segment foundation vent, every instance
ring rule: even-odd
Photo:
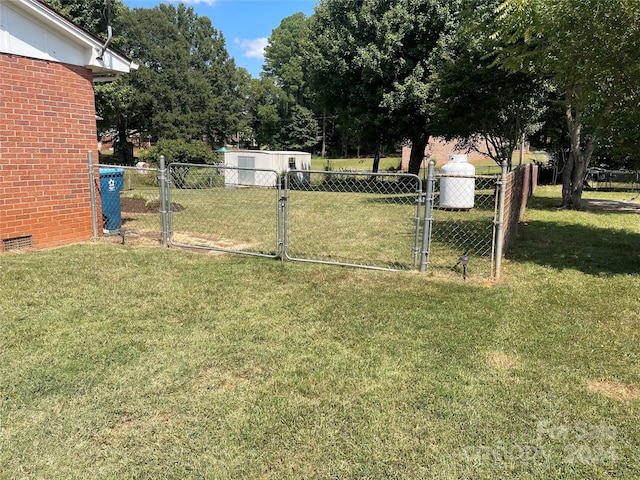
[[[3,251],[6,252],[12,250],[20,250],[29,249],[33,247],[32,238],[32,235],[22,236],[2,240]]]

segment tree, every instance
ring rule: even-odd
[[[537,72],[553,80],[563,93],[564,113],[567,125],[569,144],[569,153],[563,174],[562,204],[564,208],[579,209],[586,171],[598,144],[605,136],[612,118],[638,108],[638,87],[640,83],[640,3],[634,0],[506,0],[500,5],[497,35],[505,46],[499,50],[501,64],[514,71],[525,70]]]
[[[282,20],[280,24],[272,33],[265,51],[265,62],[262,75],[265,82],[272,82],[273,87],[281,89],[282,94],[279,98],[278,118],[276,130],[272,132],[269,143],[277,148],[281,148],[301,150],[311,150],[318,142],[319,125],[312,110],[307,107],[310,106],[310,93],[307,83],[307,66],[304,55],[310,40],[310,32],[307,19],[303,13],[297,13]]]
[[[640,132],[637,127],[640,123],[640,109],[633,114],[623,114],[615,116],[612,121],[607,130],[607,135],[603,136],[598,149],[594,153],[594,157],[600,165],[606,166],[610,168],[621,169],[629,169],[636,170],[640,169]]]
[[[492,31],[487,27],[495,10],[496,0],[474,0],[468,3],[449,52],[437,71],[438,94],[435,121],[436,133],[448,140],[457,140],[461,147],[476,151],[491,158],[499,165],[506,161],[510,171],[513,152],[521,143],[523,136],[530,136],[542,126],[540,120],[545,111],[544,103],[549,90],[545,82],[535,76],[531,72],[506,70],[495,64],[493,53],[496,41],[491,37]]]
[[[126,8],[120,0],[42,0],[47,4],[61,14],[95,35],[106,39],[107,33],[107,27],[113,19],[122,13]]]
[[[263,69],[263,75],[272,80],[286,92],[299,105],[306,105],[309,93],[307,83],[307,65],[305,61],[305,54],[310,41],[310,35],[309,22],[303,13],[297,13],[283,19],[277,28],[273,30],[264,54],[265,62]]]
[[[151,114],[147,107],[154,102],[150,93],[137,91],[128,83],[126,77],[114,82],[94,85],[97,114],[103,119],[98,121],[98,132],[116,130],[113,136],[114,144],[114,155],[120,164],[133,163],[133,147],[127,140],[129,134],[132,130],[145,131]]]
[[[122,35],[118,40],[119,47],[139,62],[140,68],[121,80],[141,96],[135,107],[141,112],[145,112],[145,122],[137,127],[147,130],[154,139],[207,139],[213,147],[222,144],[234,132],[240,119],[241,101],[239,83],[242,79],[226,49],[224,37],[212,26],[208,17],[199,17],[191,7],[162,4],[152,9],[134,9],[121,16],[119,25]],[[130,112],[126,117],[131,118],[137,116]],[[134,105],[122,105],[124,110]]]
[[[293,150],[308,150],[317,145],[318,141],[319,126],[312,111],[300,105],[295,105],[291,107],[290,115],[285,125],[283,125],[279,138],[280,147]]]
[[[454,30],[459,2],[455,0],[322,0],[311,19],[312,36],[315,40],[309,54],[309,66],[314,89],[323,107],[339,116],[341,125],[357,124],[363,142],[372,142],[379,146],[391,141],[409,138],[412,143],[412,153],[409,168],[409,173],[418,173],[425,148],[430,136],[434,94],[432,76],[439,61],[444,39]]]
[[[245,107],[246,115],[245,119],[251,130],[254,138],[259,147],[265,146],[273,148],[277,145],[282,119],[281,114],[286,110],[288,103],[286,93],[274,83],[272,79],[264,77],[259,79],[250,79],[249,86],[245,95]]]

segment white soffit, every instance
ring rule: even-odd
[[[103,42],[64,18],[36,0],[0,0],[0,52],[15,55],[87,67],[93,71],[96,81],[113,79],[120,73],[126,73],[138,67],[132,61],[113,49],[107,48],[103,55]]]

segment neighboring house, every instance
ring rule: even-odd
[[[486,160],[488,157],[473,151],[468,153],[466,149],[456,149],[456,142],[452,141],[448,142],[441,138],[436,137],[432,137],[429,142],[425,150],[425,160],[421,163],[421,168],[427,168],[429,160],[435,160],[438,167],[444,164],[449,160],[449,156],[455,154],[467,154],[470,162]],[[402,151],[402,157],[401,170],[405,172],[408,168],[411,150],[411,146],[403,146]]]
[[[104,42],[63,17],[38,0],[0,0],[0,229],[1,251],[28,247],[41,248],[57,246],[92,239],[93,228],[87,152],[92,151],[97,164],[97,138],[93,83],[112,80],[136,67],[124,54],[106,46]]]
[[[448,162],[450,155],[466,154],[470,163],[479,162],[492,159],[487,155],[481,154],[474,150],[460,149],[456,148],[456,141],[447,141],[439,137],[432,137],[429,142],[425,150],[425,160],[421,163],[421,168],[427,168],[429,160],[435,160],[437,167],[441,166]],[[411,146],[402,146],[402,152],[401,171],[407,171],[409,163],[411,151]],[[486,150],[481,143],[477,143],[478,150]],[[527,153],[529,150],[529,145],[525,144],[524,152]]]

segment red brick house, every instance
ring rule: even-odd
[[[0,229],[1,251],[23,247],[46,248],[92,239],[93,231],[88,162],[88,152],[92,150],[97,161],[97,137],[93,82],[111,80],[135,67],[129,59],[100,40],[36,0],[0,0]]]
[[[465,149],[457,149],[455,141],[448,141],[439,137],[432,137],[425,149],[425,160],[421,163],[421,168],[427,168],[429,160],[435,160],[437,167],[441,166],[448,162],[450,155],[459,154],[466,154],[470,163],[490,160],[489,156],[473,151],[468,151]],[[402,151],[401,170],[405,172],[408,168],[411,151],[411,146],[403,146]],[[528,144],[525,144],[525,148],[524,153],[528,152]],[[482,144],[477,144],[482,150]]]
[[[438,167],[444,164],[449,160],[449,156],[455,154],[467,154],[469,162],[473,162],[485,160],[489,157],[473,151],[468,153],[466,149],[461,150],[456,148],[456,141],[450,141],[448,142],[441,138],[436,137],[432,137],[425,149],[425,160],[421,163],[421,168],[427,168],[429,160],[435,160]],[[401,170],[406,171],[408,168],[411,150],[411,146],[403,146],[402,151],[402,157]]]

